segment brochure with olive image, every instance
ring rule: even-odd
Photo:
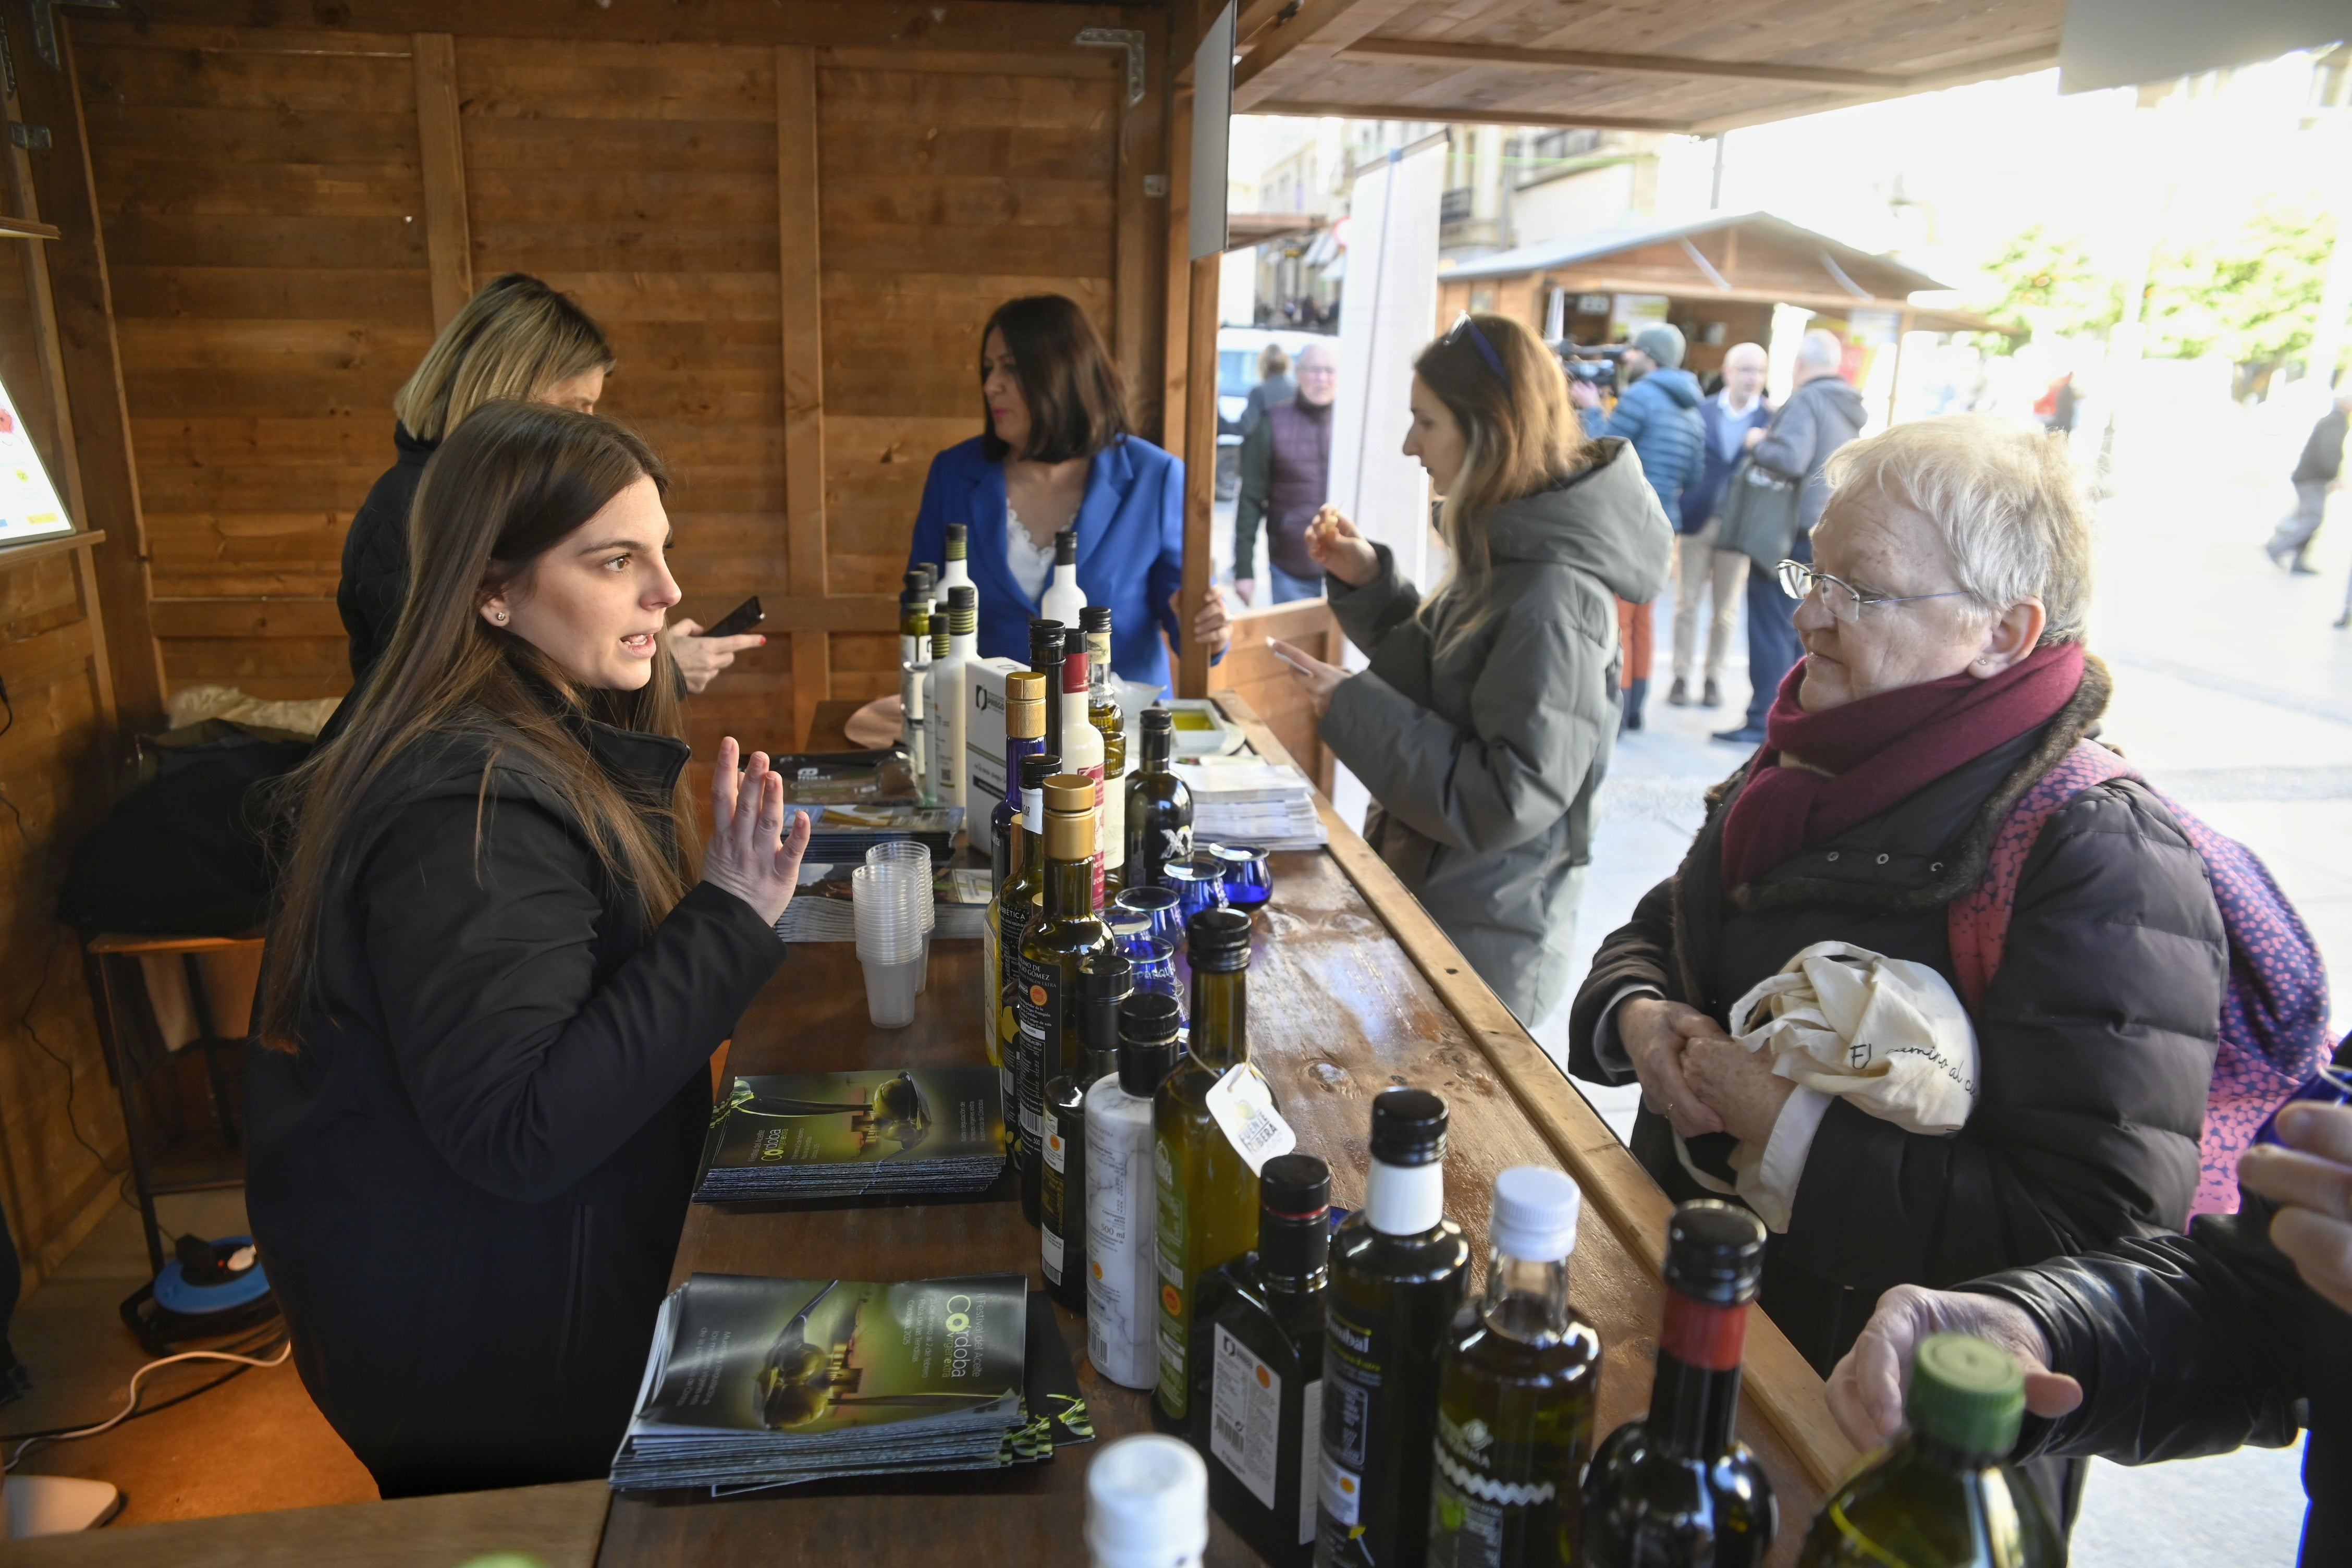
[[[634,1420],[613,1465],[612,1485],[622,1489],[706,1486],[718,1495],[835,1477],[956,1469],[984,1469],[1049,1458],[1055,1441],[1082,1441],[1091,1435],[1064,1349],[1053,1394],[1029,1394],[1030,1346],[1038,1342],[1025,1278],[1008,1274],[896,1283],[696,1275],[664,1301]]]
[[[1006,1159],[998,1070],[978,1066],[735,1078],[713,1111],[695,1198],[712,1203],[967,1194],[984,1190],[1001,1175]]]

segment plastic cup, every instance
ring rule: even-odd
[[[919,963],[924,953],[924,931],[917,892],[929,885],[905,866],[895,863],[856,868],[852,875],[854,926],[860,960],[887,964]]]
[[[919,899],[923,933],[923,970],[918,984],[918,994],[927,988],[930,938],[936,924],[936,904],[932,882],[933,869],[929,849],[913,839],[889,840],[870,847],[866,854],[867,866],[888,864],[905,866],[915,872],[919,881]]]
[[[892,1029],[909,1026],[914,1018],[923,962],[919,955],[895,964],[866,960],[862,961],[870,1023],[877,1028]]]

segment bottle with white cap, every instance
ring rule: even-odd
[[[1209,1539],[1207,1471],[1199,1455],[1182,1440],[1158,1434],[1140,1434],[1118,1439],[1101,1447],[1087,1468],[1086,1541],[1090,1568],[1199,1568]]]
[[[1581,1196],[1573,1180],[1550,1167],[1523,1166],[1504,1170],[1496,1180],[1488,1234],[1492,1248],[1484,1296],[1446,1345],[1440,1379],[1428,1554],[1430,1568],[1489,1568],[1572,1561],[1581,1528],[1580,1481],[1591,1449],[1601,1352],[1597,1332],[1575,1315],[1569,1295],[1569,1261],[1575,1241]]]

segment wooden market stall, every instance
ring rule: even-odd
[[[757,592],[772,638],[688,710],[698,752],[725,733],[779,749],[804,735],[820,705],[894,689],[893,593],[929,455],[974,432],[973,358],[981,321],[1000,300],[1048,289],[1076,298],[1102,326],[1134,390],[1143,434],[1190,458],[1187,596],[1204,591],[1214,437],[1215,263],[1187,247],[1193,49],[1213,8],[1196,0],[1091,5],[1004,0],[680,0],[658,5],[551,0],[321,0],[298,6],[205,0],[96,11],[0,0],[9,46],[6,210],[0,216],[0,369],[79,521],[73,538],[0,552],[0,788],[15,819],[1,826],[0,1014],[24,1024],[0,1039],[0,1194],[36,1283],[111,1205],[124,1134],[107,1102],[89,994],[54,897],[71,845],[113,798],[129,736],[159,727],[172,693],[214,681],[267,697],[336,697],[349,683],[334,597],[344,527],[392,452],[389,400],[442,323],[480,282],[521,268],[572,291],[609,329],[621,357],[603,408],[644,431],[670,462],[684,612],[706,620]],[[1548,0],[1417,10],[1391,0],[1247,0],[1236,18],[1235,108],[1563,124],[1655,122],[1702,129],[2038,65],[2055,45],[2058,0],[2020,0],[1997,28],[1936,5],[1897,5],[1903,25],[1857,28],[1828,0],[1730,0],[1611,10],[1580,43]],[[1584,1178],[1597,1208],[1582,1288],[1618,1345],[1611,1418],[1639,1405],[1664,1200],[1360,841],[1332,821],[1333,855],[1286,859],[1268,975],[1267,1055],[1314,1133],[1360,1169],[1363,1095],[1393,1077],[1444,1081],[1477,1126],[1453,1179],[1465,1214],[1504,1156],[1553,1159]],[[1748,1426],[1798,1509],[1844,1459],[1811,1373],[1769,1329],[1757,1334]],[[1260,741],[1328,777],[1309,720],[1255,639],[1268,629],[1337,653],[1336,632],[1319,605],[1259,611],[1216,677],[1187,648],[1182,689],[1224,686],[1260,704]],[[721,1509],[627,1503],[606,1534],[608,1562],[764,1549],[797,1504],[772,1500]],[[784,1270],[846,1240],[845,1219],[700,1215],[682,1258]],[[791,965],[744,1032],[746,1059],[773,1060],[812,1025],[844,1053],[950,1048],[941,1026],[877,1044],[855,1020],[792,1014],[822,961]],[[1296,1011],[1314,989],[1363,1005],[1343,1062]],[[969,1227],[970,1257],[1023,1263],[1001,1215]],[[1061,1465],[1000,1494],[1055,1497],[1066,1521],[1079,1465]],[[893,1509],[809,1499],[832,1521]]]

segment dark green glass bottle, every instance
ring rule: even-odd
[[[1126,782],[1125,828],[1126,889],[1145,889],[1162,885],[1160,873],[1167,862],[1187,860],[1192,853],[1193,799],[1189,786],[1172,773],[1172,714],[1162,707],[1146,709],[1139,717],[1139,756],[1138,767]]]
[[[1027,1038],[1021,1027],[1021,1005],[1026,990],[1022,963],[1022,945],[1039,904],[1044,884],[1044,781],[1059,772],[1059,758],[1048,752],[1023,759],[1021,786],[1024,800],[1024,818],[1013,828],[1016,842],[1010,875],[997,897],[1000,1080],[1004,1099],[1008,1152],[1024,1184],[1042,1147],[1042,1123],[1033,1128],[1024,1117],[1022,1088],[1030,1070]]]
[[[2023,1373],[2012,1356],[1975,1336],[1941,1334],[1927,1337],[1916,1348],[1906,1409],[1909,1431],[1886,1448],[1866,1458],[1830,1498],[1810,1529],[1799,1558],[1800,1568],[2057,1568],[2066,1561],[2063,1543],[2030,1481],[2001,1460],[2015,1444],[2024,1411]]]
[[[1563,1568],[1577,1562],[1582,1510],[1579,1487],[1591,1449],[1600,1364],[1600,1338],[1570,1308],[1568,1277],[1581,1196],[1570,1178],[1548,1167],[1526,1166],[1504,1170],[1496,1179],[1488,1232],[1492,1248],[1483,1299],[1458,1321],[1441,1370],[1430,1543],[1430,1568]]]
[[[1295,1152],[1270,1158],[1260,1172],[1261,1203],[1257,1249],[1204,1279],[1194,1339],[1192,1442],[1209,1462],[1211,1504],[1265,1563],[1276,1568],[1304,1568],[1312,1557],[1321,1426],[1322,1365],[1329,1232],[1329,1171],[1323,1160]]]
[[[1760,1465],[1734,1434],[1747,1316],[1761,1275],[1766,1240],[1763,1226],[1746,1208],[1707,1199],[1681,1205],[1669,1223],[1665,1300],[1648,1415],[1621,1426],[1600,1443],[1583,1485],[1585,1560],[1596,1568],[1752,1568],[1763,1563],[1777,1532],[1777,1504]]]
[[[1418,1568],[1426,1561],[1440,1357],[1466,1287],[1470,1250],[1460,1226],[1444,1217],[1443,1172],[1449,1110],[1442,1098],[1427,1090],[1392,1087],[1373,1099],[1365,1206],[1344,1221],[1333,1241],[1328,1299],[1324,1404],[1316,1562],[1319,1568]]]
[[[1250,917],[1225,907],[1200,910],[1186,926],[1192,973],[1190,1051],[1154,1094],[1155,1172],[1158,1203],[1156,1243],[1160,1268],[1160,1379],[1156,1395],[1160,1415],[1181,1427],[1190,1410],[1190,1360],[1196,1289],[1202,1276],[1254,1249],[1258,1240],[1259,1179],[1208,1109],[1205,1097],[1228,1069],[1247,1060],[1246,999]]]
[[[1022,1205],[1031,1224],[1040,1223],[1046,1085],[1073,1074],[1084,1059],[1077,1026],[1080,1011],[1079,960],[1109,943],[1108,931],[1094,912],[1093,880],[1096,803],[1092,779],[1059,773],[1045,783],[1044,892],[1021,943],[1022,1105],[1025,1131],[1032,1126],[1039,1158],[1022,1172]]]

